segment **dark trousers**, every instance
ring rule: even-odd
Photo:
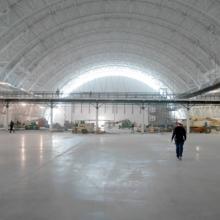
[[[183,148],[184,142],[177,142],[175,143],[176,145],[176,156],[179,157],[177,158],[182,157],[183,152]]]
[[[10,126],[9,132],[11,133],[12,131],[15,132],[13,128],[13,127]]]

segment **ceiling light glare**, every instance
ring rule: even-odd
[[[0,81],[0,85],[6,85],[10,86],[12,85],[6,82]]]
[[[124,77],[136,80],[145,84],[154,90],[155,92],[159,92],[159,91],[161,87],[165,87],[161,82],[149,74],[139,71],[141,70],[134,69],[127,67],[115,67],[109,66],[111,67],[104,67],[96,69],[91,70],[81,75],[80,75],[72,80],[63,87],[62,90],[64,94],[69,94],[74,91],[76,90],[83,85],[87,83],[96,79],[107,77],[118,77],[116,76]]]

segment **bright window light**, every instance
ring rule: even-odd
[[[0,85],[11,85],[9,83],[0,81]]]
[[[186,119],[186,114],[184,110],[185,109],[179,109],[173,112],[173,117],[177,119],[177,120],[182,119]]]
[[[57,107],[53,108],[53,123],[56,123],[57,122],[57,118],[61,118],[63,116],[61,116],[63,113],[62,109],[58,108],[61,106],[55,106]],[[51,121],[50,108],[47,108],[44,115],[46,119],[46,121],[47,119],[50,126],[52,124],[50,123]]]
[[[161,87],[166,87],[161,82],[154,78],[149,74],[139,71],[141,70],[134,69],[127,67],[123,67],[115,66],[117,67],[110,66],[108,67],[104,67],[96,69],[91,70],[77,77],[72,80],[62,88],[63,93],[68,94],[76,90],[83,85],[87,83],[96,79],[113,76],[118,77],[116,76],[124,77],[136,80],[145,84],[151,88],[156,92],[160,92],[159,91]]]

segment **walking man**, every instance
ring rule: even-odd
[[[183,148],[184,143],[186,140],[186,131],[181,122],[177,122],[177,126],[174,128],[171,140],[172,143],[173,139],[175,140],[176,148],[176,155],[179,160],[182,160]]]
[[[11,120],[9,127],[10,126],[9,132],[11,133],[13,131],[14,133],[14,122]]]
[[[135,124],[133,123],[132,122],[131,129],[131,133],[134,133],[134,128]]]

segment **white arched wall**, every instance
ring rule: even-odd
[[[143,88],[143,84],[153,92],[159,92],[161,87],[167,88],[168,92],[172,92],[168,88],[159,81],[152,77],[150,73],[144,73],[137,69],[124,66],[112,66],[110,65],[106,67],[96,68],[89,70],[83,74],[79,75],[71,80],[65,85],[61,89],[65,97],[72,92],[77,92],[82,87],[86,84],[94,82],[99,79],[104,78],[108,79],[110,77],[119,78],[119,77],[132,79],[129,81],[138,82],[140,86],[136,86],[133,92],[147,92],[145,91],[140,91],[139,87]],[[124,119],[128,119],[141,125],[143,118],[143,113],[140,105],[118,105],[112,104],[110,105],[102,105],[99,110],[99,118],[100,122],[108,121],[119,121]],[[93,105],[85,104],[74,104],[72,105],[67,105],[62,107],[58,106],[54,109],[53,122],[63,124],[65,120],[74,121],[83,120],[88,121],[95,122],[95,109]],[[146,125],[149,124],[148,118],[148,107],[144,111],[144,121]],[[49,109],[46,113],[48,121],[50,121]],[[104,89],[100,92],[105,92],[105,87]]]
[[[106,66],[108,67],[95,68],[88,71],[83,74],[79,75],[71,80],[61,89],[63,93],[68,95],[70,93],[75,91],[80,87],[89,82],[93,81],[97,79],[109,77],[123,77],[132,79],[144,84],[149,87],[155,92],[159,92],[159,91],[161,87],[166,88],[170,91],[168,88],[159,81],[153,77],[150,73],[144,73],[137,69],[123,66]],[[134,90],[135,93],[139,90]],[[104,89],[103,93],[105,91],[105,87]]]

